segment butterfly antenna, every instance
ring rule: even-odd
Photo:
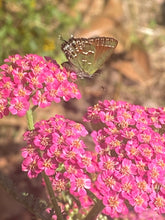
[[[67,43],[67,41],[61,36],[63,35],[59,35],[58,39],[62,41]]]
[[[60,36],[59,34],[58,39],[67,43],[68,41],[65,40],[62,36],[61,34]],[[71,38],[74,38],[74,35],[71,34]]]

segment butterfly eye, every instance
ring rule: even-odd
[[[61,46],[61,47],[65,54],[69,64],[70,64],[75,71],[81,78],[86,77],[91,77],[105,62],[110,56],[112,54],[118,43],[116,39],[108,37],[104,37],[86,38],[77,38],[71,37],[68,41],[64,41],[64,42]]]

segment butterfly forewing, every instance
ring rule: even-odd
[[[70,38],[68,42],[66,40],[61,46],[69,62],[79,70],[81,76],[90,77],[98,70],[109,57],[110,56],[117,45],[118,41],[113,38],[106,37],[86,38],[72,38],[74,37]]]

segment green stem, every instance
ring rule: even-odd
[[[28,128],[29,130],[33,130],[34,128],[33,115],[33,113],[31,109],[29,109],[26,114],[28,124]]]
[[[54,209],[57,216],[57,219],[59,220],[63,220],[63,217],[61,211],[59,207],[56,199],[54,193],[51,183],[48,176],[43,172],[42,171],[42,176],[44,179],[48,193],[49,193],[49,196],[52,203],[53,209]],[[27,115],[26,113],[28,124],[28,126],[29,130],[33,130],[34,128],[33,112],[31,109],[29,111],[28,109]]]
[[[102,202],[102,201],[97,198],[90,190],[87,190],[87,193],[90,198],[95,202],[95,205],[93,207],[84,219],[85,220],[95,220],[99,214],[103,209],[105,207]]]
[[[98,200],[90,211],[84,219],[85,220],[95,220],[99,214],[103,209],[105,207],[102,202],[103,201]]]
[[[43,172],[42,171],[42,176],[44,179],[45,183],[47,187],[47,188],[50,198],[51,201],[54,209],[58,218],[56,219],[60,220],[63,220],[63,217],[59,206],[58,205],[57,201],[54,195],[54,191],[53,191],[51,183],[48,176]]]

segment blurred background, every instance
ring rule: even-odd
[[[61,43],[60,36],[67,40],[73,35],[76,37],[85,37],[108,36],[113,37],[119,41],[118,45],[114,53],[101,70],[101,74],[94,75],[92,79],[83,79],[78,80],[79,88],[82,94],[82,100],[72,100],[68,102],[62,102],[59,104],[52,104],[49,108],[43,109],[38,109],[35,117],[35,121],[46,119],[56,114],[62,114],[70,119],[82,122],[82,118],[88,106],[96,104],[100,100],[108,99],[121,100],[148,107],[161,107],[165,106],[165,0],[144,0],[142,1],[132,0],[41,0],[0,0],[0,64],[3,64],[3,60],[10,55],[18,53],[22,55],[30,53],[37,54],[41,56],[49,56],[61,63],[67,60],[61,49]],[[18,118],[14,116],[9,116],[0,120],[0,170],[7,175],[11,177],[21,191],[32,191],[37,196],[41,195],[42,189],[38,187],[37,180],[28,180],[25,173],[22,173],[20,164],[22,160],[20,150],[24,144],[22,135],[27,127],[26,122],[26,117]],[[0,187],[1,198],[0,205],[0,219],[5,220],[9,220],[22,219],[29,220],[33,217],[4,192]],[[89,131],[92,131],[89,125],[85,125]],[[92,145],[90,139],[88,145]]]

